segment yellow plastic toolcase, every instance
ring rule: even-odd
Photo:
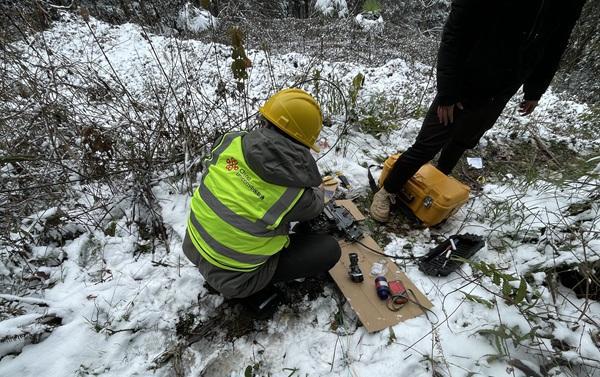
[[[452,215],[463,205],[468,201],[470,191],[469,187],[452,177],[446,175],[430,164],[425,164],[418,171],[406,184],[398,197],[403,203],[421,222],[424,226],[432,226],[440,223]],[[379,179],[380,188],[400,154],[396,154],[389,157],[384,163],[383,170]]]

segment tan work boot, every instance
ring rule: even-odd
[[[394,199],[394,194],[386,191],[384,187],[383,187],[374,195],[372,203],[370,207],[370,213],[372,218],[380,222],[388,222],[390,213],[390,206]]]

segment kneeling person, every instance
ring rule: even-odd
[[[262,127],[250,132],[237,132],[225,134],[216,142],[211,155],[205,162],[205,169],[198,189],[194,192],[183,250],[188,259],[197,266],[208,284],[228,298],[243,298],[255,294],[272,283],[319,275],[331,269],[340,258],[340,249],[336,240],[329,235],[289,234],[289,222],[310,220],[320,214],[324,206],[323,192],[319,188],[321,177],[309,148],[319,151],[315,143],[323,126],[320,106],[312,96],[300,89],[285,89],[271,96],[260,109]]]

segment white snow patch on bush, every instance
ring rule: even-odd
[[[346,0],[317,0],[315,5],[315,9],[320,13],[326,16],[330,16],[334,17],[336,16],[340,18],[344,17],[348,15],[348,8]]]
[[[218,19],[210,14],[207,10],[197,8],[188,2],[184,6],[179,13],[177,21],[177,26],[182,29],[195,32],[199,32],[208,29],[217,25]]]
[[[382,15],[376,15],[370,12],[364,12],[366,13],[361,13],[357,15],[355,19],[357,23],[363,30],[371,32],[375,32],[379,33],[383,31],[385,24]]]

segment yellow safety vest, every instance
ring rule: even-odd
[[[237,271],[254,271],[270,257],[289,244],[288,223],[281,223],[282,218],[287,214],[300,198],[305,189],[282,186],[264,181],[249,167],[244,157],[242,139],[243,133],[229,133],[224,135],[205,163],[205,171],[199,187],[195,191],[191,201],[191,211],[187,227],[188,234],[197,250],[206,261],[220,268]]]

